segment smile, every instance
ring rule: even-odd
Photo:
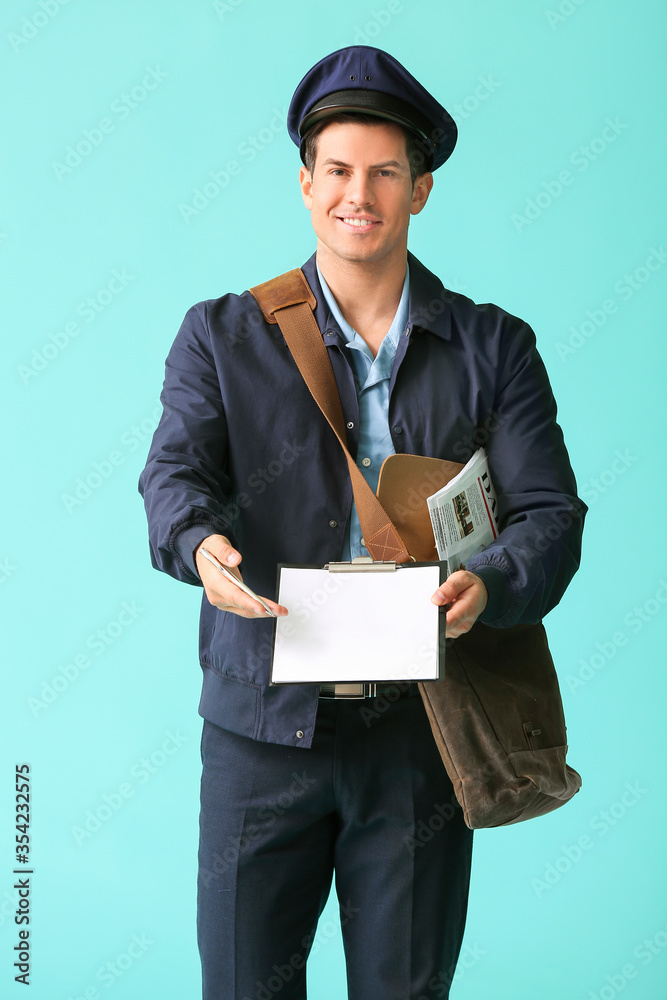
[[[375,220],[356,217],[339,217],[339,220],[347,227],[360,232],[368,231],[380,223]]]

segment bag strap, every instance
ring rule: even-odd
[[[250,289],[251,293],[257,301],[268,324],[278,324],[296,364],[310,392],[335,434],[346,456],[353,489],[354,498],[366,547],[374,560],[404,562],[412,558],[391,520],[363,476],[347,447],[345,440],[345,424],[337,386],[328,353],[314,315],[316,299],[301,269],[295,269]]]

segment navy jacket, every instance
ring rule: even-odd
[[[257,593],[275,598],[277,563],[322,563],[340,558],[353,493],[343,452],[299,374],[277,325],[267,324],[249,291],[198,303],[189,310],[167,358],[162,400],[163,410],[139,484],[147,509],[152,565],[182,581],[201,586],[193,551],[209,533],[224,533],[241,553],[243,578]],[[496,541],[468,563],[468,568],[484,579],[490,598],[480,620],[495,628],[538,621],[557,604],[578,566],[585,505],[579,501],[548,378],[529,325],[492,304],[479,305],[449,289],[410,254],[411,291],[408,328],[400,340],[390,381],[389,423],[395,451],[466,462],[479,445],[485,445],[499,502],[500,532]],[[249,620],[214,608],[203,595],[198,646],[204,675],[200,715],[224,728],[263,741],[306,747],[311,744],[318,701],[318,685],[269,686],[272,620]],[[353,456],[357,448],[358,404],[345,341],[323,298],[313,256],[302,268],[318,302],[315,314],[335,372]]]

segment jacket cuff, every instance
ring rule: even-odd
[[[173,547],[181,561],[193,577],[193,582],[201,585],[201,580],[196,566],[195,551],[203,540],[210,535],[223,533],[217,525],[206,523],[197,523],[182,529],[172,540]],[[226,536],[235,548],[235,543],[227,532]]]
[[[475,566],[472,559],[465,569],[481,578],[485,585],[488,593],[488,601],[478,620],[485,624],[492,625],[503,618],[509,610],[512,602],[512,593],[510,584],[506,573],[495,565],[487,564]]]

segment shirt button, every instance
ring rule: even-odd
[[[332,519],[328,521],[330,527],[333,528],[337,527],[337,521],[333,519]]]
[[[305,733],[301,730],[297,730],[295,736],[299,739],[303,738],[304,734]]]
[[[367,457],[362,459],[362,463],[361,463],[364,467],[368,468],[372,463],[370,458]]]
[[[395,434],[399,435],[403,433],[403,429],[402,426],[395,426],[393,429]]]
[[[348,421],[346,425],[347,427],[347,429],[353,429],[354,425],[354,422],[350,421]]]

